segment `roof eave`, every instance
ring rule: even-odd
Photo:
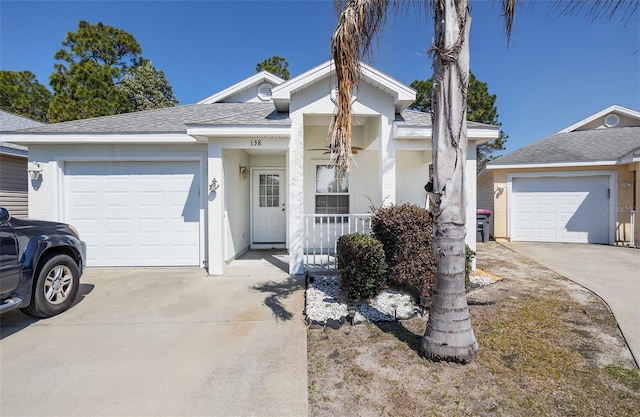
[[[214,125],[191,124],[187,126],[187,134],[191,136],[206,137],[290,137],[290,126],[254,125]]]
[[[431,139],[433,131],[431,126],[402,126],[394,125],[394,137],[397,139]],[[477,144],[485,143],[491,140],[499,138],[500,134],[500,130],[497,127],[493,128],[467,128],[467,139]]]
[[[489,163],[486,168],[489,170],[504,169],[515,169],[538,168],[554,168],[577,167],[609,166],[614,165],[619,165],[627,163],[620,160],[609,160],[607,161],[592,161],[570,162],[542,162],[503,164],[493,164]]]
[[[199,101],[195,104],[210,104],[219,102],[258,83],[268,81],[277,85],[284,83],[285,80],[267,71],[262,71],[229,87]]]
[[[0,135],[0,141],[5,142],[9,142],[26,145],[35,144],[92,144],[115,143],[137,144],[160,143],[174,143],[183,144],[200,142],[195,138],[183,133],[165,133],[160,132],[156,133],[45,133],[37,134],[33,133]]]

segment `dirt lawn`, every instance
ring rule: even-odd
[[[425,329],[427,316],[399,322],[344,326],[338,330],[324,329],[308,329],[308,360],[310,416],[526,416],[633,416],[640,412],[640,375],[611,313],[599,298],[576,284],[494,242],[478,243],[478,267],[502,278],[498,283],[470,292],[469,297],[472,321],[480,348],[477,360],[466,366],[425,360],[418,354],[419,344]]]

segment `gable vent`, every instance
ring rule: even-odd
[[[257,96],[263,101],[267,101],[271,100],[272,96],[271,85],[267,83],[262,83],[258,88]]]
[[[610,127],[614,127],[618,125],[620,121],[620,119],[618,115],[612,113],[612,114],[607,115],[604,120],[604,122],[605,126]]]

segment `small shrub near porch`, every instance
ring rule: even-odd
[[[388,266],[388,282],[390,286],[404,287],[414,290],[421,296],[431,297],[437,268],[437,260],[433,253],[433,224],[431,216],[425,209],[413,204],[406,203],[385,207],[373,208],[372,225],[373,236],[381,242],[383,246]]]
[[[345,295],[353,300],[375,297],[386,285],[387,265],[385,261],[385,255],[382,244],[378,240],[368,235],[355,233],[341,236],[337,242],[338,267],[340,276],[340,286]]]

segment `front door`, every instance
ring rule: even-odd
[[[285,173],[285,169],[254,169],[252,177],[252,241],[251,248],[255,249],[266,248],[284,248],[286,240]]]

